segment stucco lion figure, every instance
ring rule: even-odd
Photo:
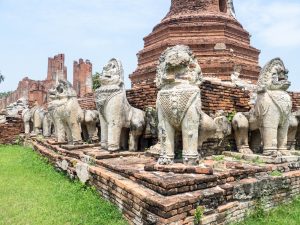
[[[260,74],[258,82],[257,100],[255,106],[255,113],[258,119],[258,123],[262,138],[263,146],[263,153],[266,155],[280,155],[285,153],[287,149],[287,140],[289,125],[289,120],[292,108],[292,103],[290,95],[286,92],[291,84],[288,80],[288,72],[284,65],[283,61],[279,58],[275,58],[266,64]]]
[[[201,115],[201,101],[199,84],[202,82],[202,74],[201,69],[195,57],[189,47],[181,45],[178,45],[167,49],[163,52],[159,60],[159,64],[157,69],[156,84],[159,90],[157,98],[158,127],[159,137],[161,148],[160,157],[158,163],[161,164],[168,164],[173,163],[175,154],[174,149],[174,141],[175,131],[182,131],[183,151],[182,155],[184,163],[189,164],[196,164],[199,158],[198,147],[198,133]]]
[[[99,141],[98,134],[98,130],[97,125],[100,121],[99,116],[99,112],[96,110],[83,110],[84,112],[84,117],[82,121],[81,122],[82,133],[84,138],[87,142],[94,142]]]
[[[261,149],[261,136],[259,128],[259,122],[256,116],[254,108],[253,108],[248,112],[238,112],[233,118],[232,122],[232,126],[234,131],[237,148],[240,153],[247,154],[259,153]],[[289,119],[288,139],[288,150],[295,150],[296,138],[299,126],[300,116],[299,110],[290,114]],[[288,154],[288,152],[284,152],[282,153]]]
[[[83,118],[83,111],[80,106],[78,102],[77,95],[71,84],[67,81],[63,80],[58,80],[55,86],[51,89],[50,89],[48,93],[50,101],[48,105],[48,109],[53,119],[55,128],[56,135],[59,142],[64,141],[65,133],[67,134],[67,140],[69,144],[78,144],[82,142],[80,121],[81,122]]]
[[[43,128],[43,121],[45,113],[44,110],[41,106],[40,107],[36,101],[31,109],[27,108],[22,111],[22,117],[24,124],[25,130],[25,134],[30,135],[28,134],[37,135],[42,134]]]
[[[111,59],[104,67],[102,72],[99,78],[101,86],[96,91],[96,103],[100,118],[101,134],[101,147],[110,151],[116,151],[127,148],[128,138],[126,135],[129,128],[129,150],[134,151],[138,150],[138,141],[144,130],[145,126],[145,113],[141,110],[132,107],[127,101],[124,83],[123,67],[120,61],[116,59]]]

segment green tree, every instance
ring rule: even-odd
[[[0,99],[3,98],[7,97],[8,96],[13,92],[10,91],[8,92],[0,92]]]
[[[97,72],[92,76],[93,86],[93,90],[95,90],[100,87],[101,83],[100,82],[99,76],[100,78],[100,74],[101,73]]]
[[[3,82],[5,78],[0,71],[0,83],[2,83]]]

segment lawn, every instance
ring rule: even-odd
[[[300,198],[296,198],[292,203],[288,204],[282,205],[274,209],[269,212],[263,212],[262,208],[260,206],[259,208],[252,216],[248,217],[245,221],[234,225],[288,225],[299,225],[300,223]]]
[[[0,146],[0,225],[51,225],[82,225],[86,224],[91,225],[123,225],[127,224],[120,213],[115,206],[100,198],[97,193],[90,188],[84,186],[78,182],[69,180],[65,175],[57,172],[38,155],[30,149],[16,146]]]
[[[65,175],[57,172],[49,165],[36,153],[30,149],[17,146],[0,146],[0,225],[66,225],[123,225],[127,224],[120,213],[115,206],[100,198],[96,192],[78,182],[69,180]],[[290,204],[281,206],[266,214],[260,210],[255,214],[237,225],[300,225],[300,197]]]

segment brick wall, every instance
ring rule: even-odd
[[[227,112],[235,111],[240,112],[249,111],[250,108],[249,103],[249,92],[242,89],[243,88],[234,87],[233,85],[209,81],[204,81],[201,86],[201,90],[202,106],[203,111],[207,113],[213,113],[219,110],[223,110]],[[145,82],[137,87],[127,91],[127,96],[128,100],[133,106],[145,110],[147,106],[155,107],[156,103],[157,90],[155,84],[152,82]]]
[[[11,117],[7,117],[7,122],[3,124],[0,124],[0,144],[12,144],[15,142],[19,135],[20,134],[24,132],[24,127],[22,119],[18,118]]]
[[[94,93],[90,93],[88,94],[87,94],[83,97],[78,99],[80,105],[83,110],[96,110],[96,106]]]
[[[249,100],[250,101],[249,91],[245,91],[243,88],[237,87],[228,83],[225,84],[220,82],[212,81],[204,81],[201,86],[201,90],[202,106],[203,111],[209,114],[214,113],[219,110],[223,110],[226,112],[246,112],[250,110]],[[127,90],[127,97],[130,104],[135,107],[144,110],[148,107],[156,107],[157,90],[155,84],[149,81],[145,81],[137,87]],[[95,97],[93,93],[90,93],[79,99],[80,106],[84,109],[96,109],[95,101]],[[293,111],[297,110],[300,106],[300,93],[290,92],[293,102]]]
[[[292,98],[293,104],[293,111],[300,110],[300,92],[292,92],[290,93]]]
[[[84,61],[83,59],[79,59],[79,61],[74,61],[73,66],[73,86],[78,96],[82,97],[87,94],[90,93],[92,93],[92,63],[88,60]]]
[[[67,80],[67,69],[65,65],[65,55],[63,54],[57,54],[59,55],[55,55],[53,58],[49,57],[48,60],[48,67],[47,76],[47,80],[51,80],[55,81],[56,80],[56,76],[60,75],[60,78],[65,78],[63,79]]]

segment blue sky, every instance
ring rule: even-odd
[[[0,70],[6,77],[5,83],[0,84],[0,92],[13,90],[17,87],[18,81],[27,76],[33,79],[41,80],[45,79],[47,71],[47,58],[58,53],[65,53],[69,79],[72,80],[72,73],[73,61],[80,58],[90,59],[94,67],[93,71],[101,71],[104,64],[112,57],[116,57],[122,60],[125,71],[127,88],[131,85],[127,75],[135,70],[137,63],[136,53],[143,48],[143,37],[150,33],[152,29],[166,14],[170,5],[170,0],[51,0],[0,0]],[[260,59],[261,66],[272,58],[281,56],[290,72],[290,79],[292,83],[291,90],[300,91],[300,63],[299,59],[300,49],[300,0],[234,0],[237,18],[252,35],[252,45],[262,51]]]

